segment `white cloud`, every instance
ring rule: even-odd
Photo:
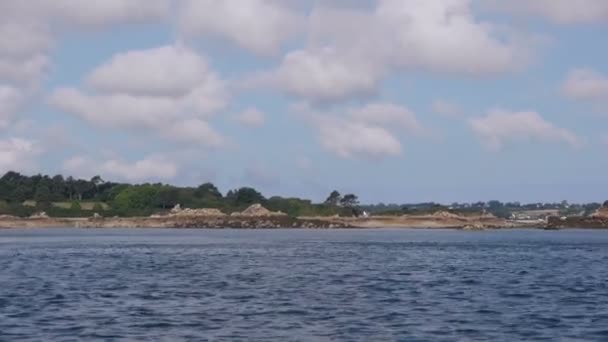
[[[35,141],[19,138],[8,138],[10,139],[0,140],[0,172],[4,173],[11,170],[18,171],[29,171],[34,169],[36,164],[36,157],[43,151]]]
[[[10,86],[0,85],[0,128],[4,128],[8,126],[12,116],[22,103],[23,99],[23,94],[20,89]]]
[[[305,105],[294,106],[293,110],[310,123],[317,132],[319,141],[325,149],[341,158],[354,159],[379,159],[398,156],[402,153],[401,143],[395,134],[410,133],[417,134],[424,132],[424,128],[418,121],[414,113],[405,107],[389,103],[372,103],[359,108],[349,108],[324,112],[316,111]]]
[[[282,44],[287,41],[299,28],[303,19],[294,11],[285,5],[285,1],[277,0],[184,0],[181,5],[179,22],[181,30],[188,35],[202,35],[217,36],[221,38],[226,38],[241,47],[261,55],[272,55],[278,53]]]
[[[499,109],[490,111],[487,116],[478,118],[473,118],[469,120],[469,125],[474,132],[488,148],[495,150],[501,149],[506,143],[514,141],[532,141],[555,142],[565,143],[575,147],[581,144],[580,139],[572,132],[566,129],[558,127],[542,118],[538,113],[532,111],[512,112]]]
[[[265,114],[256,108],[252,107],[245,110],[236,116],[236,120],[240,123],[246,126],[253,127],[258,127],[263,126],[266,120]]]
[[[571,71],[563,85],[563,91],[568,97],[579,100],[604,101],[608,101],[608,76],[587,68],[580,68]]]
[[[165,46],[155,49],[132,51],[117,54],[108,62],[94,70],[87,78],[87,84],[99,91],[109,93],[125,93],[133,95],[156,96],[183,96],[201,84],[211,82],[221,84],[215,75],[210,69],[207,62],[202,56],[187,48],[178,46]]]
[[[132,162],[125,161],[120,159],[110,159],[103,161],[94,160],[88,157],[80,156],[75,156],[63,162],[63,170],[72,175],[79,177],[89,178],[98,174],[102,174],[106,177],[114,177],[120,180],[133,181],[148,181],[169,180],[175,178],[178,172],[178,165],[160,156],[150,156],[143,159]]]
[[[48,29],[40,24],[36,24],[24,22],[7,21],[0,22],[0,53],[4,56],[9,56],[15,58],[25,57],[37,54],[44,51],[48,51],[53,45],[53,38]]]
[[[8,84],[19,88],[25,100],[31,99],[38,91],[50,67],[51,63],[49,54],[54,46],[55,34],[65,31],[72,31],[87,28],[97,29],[110,27],[120,24],[132,23],[163,18],[169,14],[172,0],[115,0],[93,1],[67,0],[2,0],[0,4],[0,84]]]
[[[324,102],[340,100],[353,96],[370,94],[375,91],[383,75],[383,68],[355,56],[341,55],[335,49],[327,47],[317,51],[307,50],[299,50],[288,53],[279,68],[273,72],[262,74],[258,82],[279,88],[291,95],[302,97],[318,102]]]
[[[169,13],[171,0],[111,0],[97,1],[65,0],[3,0],[0,4],[0,17],[12,19],[17,18],[21,21],[34,22],[46,22],[67,25],[91,26],[95,27],[162,18]]]
[[[218,133],[212,130],[204,120],[227,107],[228,95],[225,84],[207,65],[204,59],[185,47],[165,46],[160,48],[128,52],[114,56],[111,61],[96,69],[87,79],[94,91],[90,94],[76,88],[58,88],[49,96],[49,103],[59,109],[80,117],[95,124],[118,128],[132,128],[156,130],[172,140],[218,146],[221,139]],[[188,69],[195,75],[188,75]]]
[[[543,17],[549,20],[562,24],[572,24],[585,23],[608,22],[608,2],[604,0],[511,0],[507,1],[501,0],[485,0],[484,5],[491,9],[519,15],[531,15]]]
[[[515,37],[509,30],[497,28],[490,23],[478,20],[473,13],[470,0],[379,0],[374,10],[324,6],[316,7],[309,18],[307,43],[305,47],[287,54],[278,69],[259,75],[258,84],[276,87],[291,95],[318,102],[336,101],[373,94],[386,74],[393,68],[418,69],[441,73],[450,73],[476,77],[516,70],[528,62],[532,54],[529,43]]]
[[[402,151],[401,143],[387,130],[381,127],[334,117],[317,117],[315,121],[318,126],[320,141],[323,147],[342,158],[368,158],[375,159],[400,155]]]
[[[519,64],[523,62],[520,47],[500,36],[491,24],[477,20],[472,12],[470,0],[432,0],[423,2],[416,0],[381,0],[376,12],[377,19],[384,28],[384,38],[387,42],[392,63],[408,67],[420,67],[436,71],[479,75],[503,72],[511,70]]]
[[[356,120],[364,123],[393,126],[399,126],[410,132],[421,132],[423,129],[421,125],[412,111],[405,107],[389,103],[372,103],[360,108],[352,109],[350,112],[351,117]]]
[[[9,58],[0,56],[0,81],[21,85],[25,85],[38,83],[45,74],[50,64],[49,59],[45,54],[37,54],[22,58]]]

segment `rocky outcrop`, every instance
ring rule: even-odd
[[[608,229],[608,216],[594,216],[587,217],[549,217],[548,219],[546,228],[549,229],[576,228],[591,229]]]
[[[607,218],[608,220],[608,207],[606,207],[604,206],[596,211],[592,216],[592,217],[599,218]]]
[[[438,218],[457,219],[461,219],[464,218],[459,215],[455,214],[445,211],[439,211],[432,214],[433,217]]]
[[[265,208],[260,204],[254,204],[241,212],[235,212],[230,215],[233,217],[286,217],[287,215],[281,212],[274,212],[269,210]]]
[[[187,208],[185,209],[181,209],[177,212],[175,209],[171,211],[170,216],[185,217],[222,217],[227,215],[217,209],[206,208],[198,209],[191,209]]]
[[[49,216],[45,213],[47,212],[39,212],[30,216],[30,219],[49,219]]]

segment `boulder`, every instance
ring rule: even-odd
[[[227,215],[217,209],[212,208],[192,209],[188,208],[184,209],[179,208],[179,210],[175,210],[175,207],[171,212],[170,216],[189,217],[222,217]]]
[[[31,219],[47,219],[50,217],[45,213],[47,212],[39,212],[30,216]]]
[[[284,213],[280,212],[274,212],[269,210],[265,208],[260,204],[254,204],[249,207],[243,211],[239,213],[232,213],[231,216],[246,216],[257,217],[278,216],[288,216]]]

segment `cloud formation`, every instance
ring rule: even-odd
[[[400,133],[418,134],[422,132],[423,128],[413,113],[408,108],[389,103],[372,103],[365,106],[325,112],[312,109],[304,105],[297,106],[293,108],[301,117],[309,122],[317,132],[318,140],[326,150],[341,158],[348,159],[380,159],[399,156],[402,152],[402,146],[395,134]]]
[[[119,159],[108,159],[104,161],[94,160],[88,157],[80,156],[75,156],[63,162],[63,170],[69,174],[79,177],[89,178],[101,174],[120,180],[124,180],[134,182],[151,181],[168,180],[174,178],[178,172],[178,165],[160,156],[149,156],[143,159],[130,162]]]
[[[185,0],[181,2],[179,25],[182,32],[191,36],[209,36],[227,39],[240,47],[260,55],[274,55],[278,53],[283,43],[299,30],[303,17],[285,5],[285,1],[277,0]]]
[[[560,24],[570,24],[597,23],[608,22],[608,3],[604,0],[513,0],[506,1],[501,0],[489,0],[483,4],[491,9],[519,15],[526,15],[539,16]]]
[[[116,55],[108,62],[97,68],[86,79],[87,85],[94,91],[90,93],[76,88],[58,88],[49,96],[49,103],[62,111],[78,116],[94,124],[117,128],[151,129],[163,132],[162,136],[176,141],[213,146],[221,145],[222,138],[205,121],[228,105],[228,93],[224,83],[215,72],[211,70],[205,59],[188,48],[180,46],[164,46],[158,48],[128,52]]]
[[[21,138],[7,138],[9,139],[0,140],[0,172],[4,173],[11,170],[28,171],[32,171],[36,166],[36,159],[42,152],[42,148],[35,141]]]
[[[533,49],[528,45],[511,38],[488,22],[479,21],[473,13],[470,0],[431,0],[422,2],[415,0],[379,0],[373,10],[324,6],[316,7],[308,20],[307,43],[305,47],[287,53],[278,69],[258,75],[258,83],[278,88],[291,95],[317,102],[339,101],[374,93],[388,71],[396,68],[409,69],[423,69],[431,72],[456,74],[476,77],[507,72],[517,69],[529,61]]]
[[[608,76],[588,68],[581,68],[570,71],[563,85],[563,92],[569,97],[576,100],[597,101],[603,101],[608,103]]]
[[[484,145],[493,150],[499,150],[504,147],[507,143],[513,142],[530,141],[553,142],[565,143],[572,146],[581,146],[581,141],[572,131],[558,127],[542,118],[537,112],[529,111],[514,112],[500,109],[490,111],[485,117],[472,118],[468,122],[472,130],[480,139]]]

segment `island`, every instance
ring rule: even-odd
[[[27,176],[11,170],[0,178],[0,228],[171,228],[240,228],[244,229],[281,228],[335,229],[342,228],[364,229],[381,228],[442,228],[472,230],[526,228],[554,229],[573,228],[608,228],[608,203],[570,204],[566,202],[521,204],[516,202],[504,203],[498,201],[444,204],[432,203],[362,205],[355,194],[342,194],[333,190],[324,202],[319,203],[295,197],[286,198],[277,196],[267,198],[254,188],[241,187],[222,194],[213,183],[205,183],[195,187],[179,187],[160,183],[133,184],[106,182],[99,175],[87,180],[70,177],[39,175]]]

